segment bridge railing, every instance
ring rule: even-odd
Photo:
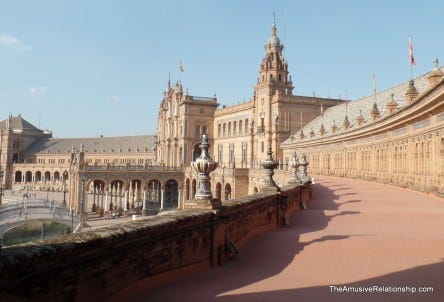
[[[16,202],[3,205],[0,209],[0,225],[4,225],[13,222],[37,219],[54,219],[67,220],[71,219],[78,222],[79,218],[75,212],[71,212],[67,207],[60,203],[43,199],[34,199],[30,200],[24,199],[19,202]]]

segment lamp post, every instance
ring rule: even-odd
[[[83,224],[83,220],[84,216],[83,218],[84,214],[83,216],[84,208],[84,189],[85,191],[84,185],[84,181],[85,181],[83,177],[81,181],[82,183],[82,187],[81,204],[80,208],[81,212],[81,216],[80,214],[81,221]]]
[[[64,184],[63,191],[63,206],[66,206],[66,188]]]
[[[3,188],[3,177],[4,173],[2,169],[1,168],[1,155],[0,158],[0,205],[2,204]],[[1,149],[0,151],[1,153]]]
[[[66,206],[66,184],[67,172],[65,171],[63,175],[63,206]]]

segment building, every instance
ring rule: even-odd
[[[329,108],[320,116],[309,123],[282,144],[284,156],[289,156],[296,151],[299,155],[306,154],[310,165],[310,173],[315,174],[332,175],[383,182],[434,193],[443,196],[444,192],[444,91],[443,68],[439,68],[436,59],[436,66],[432,71],[409,81],[367,97],[348,103]]]
[[[282,184],[288,177],[288,164],[294,151],[308,155],[310,173],[328,174],[389,182],[438,193],[443,193],[444,140],[443,135],[443,70],[437,67],[432,72],[368,97],[347,103],[343,100],[293,95],[293,84],[283,52],[284,47],[278,38],[276,24],[272,24],[271,37],[266,41],[264,59],[260,62],[258,78],[251,98],[243,103],[232,106],[220,106],[216,97],[191,96],[179,81],[172,85],[169,80],[160,103],[157,125],[157,135],[107,138],[106,137],[61,139],[52,138],[52,134],[38,129],[19,116],[9,117],[2,123],[1,167],[4,172],[3,185],[7,188],[64,191],[69,191],[68,203],[75,209],[100,210],[128,209],[140,206],[142,201],[148,201],[160,208],[181,207],[186,200],[194,199],[198,177],[189,165],[199,154],[202,134],[208,134],[211,145],[210,154],[220,166],[211,174],[211,189],[217,199],[226,200],[257,192],[261,189],[264,175],[260,165],[270,147],[280,166],[276,176]]]
[[[259,67],[259,73],[252,97],[246,102],[232,106],[219,106],[216,97],[195,97],[183,92],[182,86],[179,82],[172,86],[169,81],[160,106],[158,121],[158,159],[164,164],[171,167],[183,165],[185,174],[184,199],[191,199],[196,191],[196,173],[189,168],[191,162],[200,151],[201,134],[206,133],[210,136],[212,157],[219,163],[219,167],[212,173],[212,191],[217,199],[226,200],[258,191],[261,185],[262,175],[259,165],[266,157],[267,150],[270,145],[277,160],[284,164],[291,158],[283,155],[280,144],[328,107],[340,104],[342,100],[293,95],[293,83],[288,71],[288,65],[283,55],[283,46],[278,37],[275,24],[273,24],[270,37],[264,45],[265,55]]]

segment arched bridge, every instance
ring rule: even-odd
[[[0,240],[2,240],[5,233],[10,230],[20,225],[28,223],[33,221],[50,220],[68,225],[68,226],[77,225],[78,221],[78,217],[75,213],[71,213],[67,207],[59,203],[42,199],[22,199],[22,200],[3,205],[0,209]]]

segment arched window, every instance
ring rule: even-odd
[[[233,135],[236,135],[237,133],[236,134],[237,130],[237,123],[235,120],[233,123]]]
[[[22,181],[22,172],[20,171],[16,171],[15,176],[15,182],[17,183],[21,183]]]
[[[218,182],[216,185],[216,197],[217,199],[221,200],[221,183]]]
[[[231,186],[228,182],[225,186],[225,200],[227,200],[231,199]]]
[[[188,178],[187,177],[185,184],[185,200],[189,200],[190,198],[190,182]]]
[[[245,129],[244,133],[246,134],[249,133],[248,124],[249,120],[247,118],[245,121]]]
[[[221,124],[218,124],[218,137],[221,137]]]
[[[194,179],[192,180],[191,195],[191,199],[194,199],[195,198],[196,190],[196,180]]]
[[[228,125],[228,136],[231,136],[232,135],[231,128],[231,122],[229,122]]]
[[[239,122],[239,134],[242,134],[243,130],[243,122],[241,119]]]

